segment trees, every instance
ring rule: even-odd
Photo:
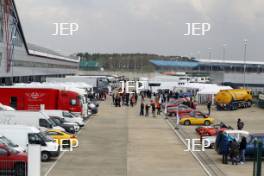
[[[98,53],[90,54],[87,52],[83,53],[78,53],[77,56],[79,56],[84,60],[91,61],[95,61],[106,70],[110,70],[114,71],[118,70],[118,71],[122,70],[127,71],[139,71],[150,72],[155,70],[154,66],[148,61],[153,60],[161,59],[164,60],[171,60],[172,58],[176,60],[190,60],[189,58],[178,56],[164,56],[153,54],[136,53],[132,54],[128,53],[122,54],[115,53],[111,54],[102,54]]]

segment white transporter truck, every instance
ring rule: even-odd
[[[58,129],[64,131],[65,131],[65,129],[61,127],[57,126],[49,118],[49,116],[42,111],[0,111],[0,124],[19,125],[24,125],[33,126],[42,130],[51,129]]]
[[[28,126],[20,125],[0,125],[0,132],[1,134],[20,146],[21,147],[27,150],[28,143],[29,144],[37,144],[41,145],[41,157],[42,161],[48,161],[51,157],[55,157],[59,156],[60,153],[59,146],[55,141],[48,136],[41,132],[37,128]]]

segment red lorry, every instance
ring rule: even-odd
[[[21,88],[1,87],[0,90],[0,102],[5,105],[10,106],[17,110],[26,110],[35,111],[40,110],[40,105],[43,104],[45,105],[45,109],[52,110],[66,110],[72,112],[82,112],[82,105],[79,94],[75,92],[71,91],[57,89],[45,88]]]

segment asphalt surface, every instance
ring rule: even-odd
[[[153,118],[151,117],[138,117],[139,107],[125,107],[117,108],[112,106],[110,101],[101,102],[99,114],[89,120],[87,125],[83,128],[81,132],[78,136],[81,145],[72,152],[65,152],[58,161],[43,164],[43,176],[50,169],[49,176],[71,176],[75,175],[82,176],[140,176],[173,176],[177,175],[186,176],[201,176],[206,175],[204,171],[195,158],[188,152],[183,152],[186,148],[180,140],[175,134],[173,130],[164,118],[160,117]]]

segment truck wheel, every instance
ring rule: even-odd
[[[184,120],[184,125],[188,126],[192,124],[191,123],[190,120],[186,120],[185,122]]]
[[[252,106],[252,102],[250,101],[247,102],[247,107],[251,107]]]
[[[50,154],[47,152],[45,151],[41,153],[41,160],[44,161],[48,161],[50,158]]]
[[[26,172],[26,168],[24,163],[18,163],[16,164],[15,165],[15,169],[14,167],[15,175],[16,176],[26,176],[27,175]]]
[[[210,125],[210,121],[206,120],[205,122],[204,120],[204,124],[205,126],[209,126]]]

